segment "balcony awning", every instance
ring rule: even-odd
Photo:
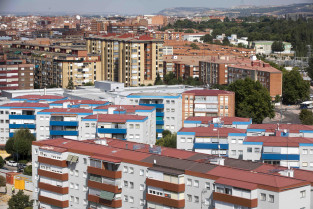
[[[105,191],[101,191],[100,198],[103,199],[111,201],[113,200],[115,194],[111,192]]]
[[[73,156],[71,160],[71,163],[77,163],[78,161],[78,156]]]
[[[66,160],[66,161],[71,162],[73,157],[75,156],[71,155],[68,155],[67,159]]]

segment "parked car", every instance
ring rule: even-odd
[[[4,170],[10,170],[8,168],[4,167],[0,168]]]
[[[8,166],[17,167],[17,162],[10,160],[12,161],[8,161],[7,164]]]

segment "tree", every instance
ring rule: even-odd
[[[199,39],[201,40],[205,43],[213,43],[213,36],[209,35],[211,34],[207,34],[203,36]]]
[[[6,186],[6,178],[4,176],[0,176],[0,187]]]
[[[300,74],[297,70],[291,70],[293,71],[283,73],[283,89],[282,99],[283,103],[288,105],[291,104],[297,104],[308,99],[310,94],[310,86],[309,82],[303,80],[302,76]]]
[[[8,201],[9,209],[25,209],[27,207],[32,207],[33,201],[34,200],[30,200],[30,198],[27,194],[26,196],[22,190],[19,190],[17,194],[13,194],[10,200]]]
[[[73,80],[71,77],[68,81],[68,86],[65,88],[72,90],[74,89],[74,85]]]
[[[267,117],[274,118],[274,108],[271,101],[271,97],[267,89],[261,85],[260,81],[254,81],[249,78],[243,80],[241,79],[229,85],[228,90],[235,92],[235,112],[238,117],[252,118],[254,123],[261,123]]]
[[[163,85],[163,82],[158,72],[157,75],[157,76],[155,80],[154,85]]]
[[[14,133],[13,137],[10,137],[5,146],[5,150],[10,154],[16,157],[21,157],[21,159],[30,159],[31,157],[31,151],[32,141],[35,141],[36,139],[34,135],[28,130],[30,129],[20,129]]]
[[[200,48],[196,43],[192,43],[191,42],[190,47],[192,47],[192,49],[199,50]]]
[[[281,52],[285,50],[285,49],[284,45],[282,41],[274,41],[271,46],[272,52]]]
[[[177,136],[176,132],[175,134],[169,133],[171,134],[167,134],[163,137],[157,140],[156,145],[166,147],[176,148],[176,144]],[[163,136],[163,133],[162,134]]]
[[[30,166],[25,167],[23,174],[27,175],[32,176],[32,165],[28,165]]]
[[[188,29],[183,32],[187,33],[194,33],[194,30],[190,29]]]
[[[306,109],[302,109],[300,113],[299,118],[302,124],[307,125],[313,125],[313,115],[312,111]]]
[[[1,155],[0,158],[0,168],[3,168],[4,164],[4,161]]]
[[[228,38],[226,36],[223,40],[223,45],[230,45],[230,42]]]
[[[309,60],[309,65],[307,69],[306,70],[308,74],[308,75],[311,79],[313,82],[313,58],[312,56]]]
[[[275,103],[277,103],[281,102],[281,98],[280,95],[276,95],[275,98]]]
[[[94,86],[94,83],[90,81],[86,83],[85,82],[84,86]]]

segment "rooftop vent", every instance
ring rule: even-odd
[[[214,158],[210,159],[210,163],[213,164],[220,165],[224,166],[224,163],[225,159],[223,158],[217,157],[219,158]]]

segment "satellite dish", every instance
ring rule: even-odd
[[[81,19],[80,15],[76,15],[76,19],[79,20]]]

